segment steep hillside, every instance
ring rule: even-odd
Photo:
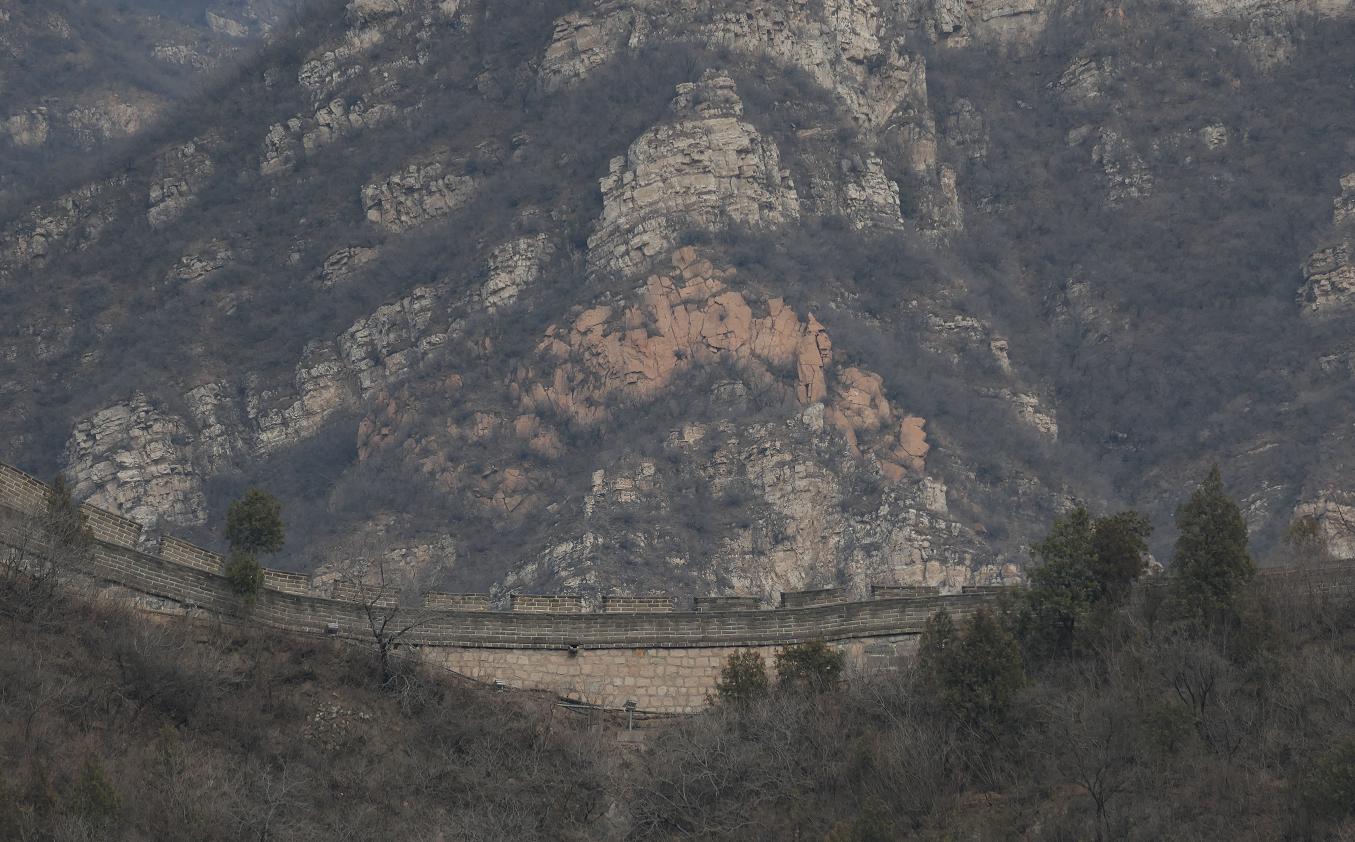
[[[290,0],[135,0],[121,3],[56,0],[40,3],[7,0],[0,4],[0,145],[0,201],[13,208],[42,194],[53,171],[83,166],[87,155],[119,146],[151,129],[170,107],[193,93],[198,84],[243,55],[288,14],[295,4]]]
[[[178,112],[157,137],[13,214],[0,235],[5,460],[39,473],[67,472],[81,496],[158,529],[213,543],[229,499],[254,482],[280,495],[290,528],[286,565],[309,568],[380,554],[417,580],[455,589],[747,593],[772,601],[778,591],[836,584],[978,584],[1018,578],[1026,544],[1071,500],[1151,511],[1159,525],[1214,460],[1220,460],[1264,550],[1297,512],[1315,511],[1342,538],[1351,368],[1345,339],[1348,217],[1340,179],[1355,170],[1351,21],[1342,8],[1057,4],[638,2],[360,0],[314,4],[244,66]]]

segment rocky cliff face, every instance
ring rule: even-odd
[[[947,588],[1014,580],[1028,543],[1067,505],[1144,506],[1164,523],[1197,466],[1219,457],[1256,480],[1240,494],[1254,523],[1270,529],[1301,506],[1341,505],[1342,434],[1316,414],[1339,414],[1355,354],[1338,336],[1348,308],[1352,179],[1314,240],[1312,188],[1351,171],[1343,134],[1289,114],[1258,124],[1251,92],[1330,81],[1319,51],[1260,61],[1233,20],[1242,7],[1199,7],[1188,17],[1020,2],[588,2],[576,8],[427,0],[357,0],[316,14],[242,70],[231,103],[71,189],[15,212],[0,233],[0,391],[11,459],[32,452],[73,476],[81,495],[148,525],[211,540],[222,501],[246,481],[272,483],[303,522],[290,563],[303,566],[376,555],[459,589],[741,593],[772,602],[778,591],[823,585],[934,584]],[[1302,311],[1324,348],[1301,366],[1280,337],[1259,334]],[[57,132],[55,112],[26,109],[5,123],[17,139]],[[1185,73],[1189,44],[1225,57]],[[212,28],[233,39],[245,20],[216,12]],[[1280,154],[1285,132],[1304,134],[1303,154]],[[1288,439],[1309,442],[1288,468],[1279,457]],[[35,382],[70,382],[67,393],[28,388]],[[1259,335],[1230,345],[1241,323]]]
[[[662,589],[671,575],[701,588],[761,597],[770,604],[779,591],[845,582],[863,594],[871,583],[927,584],[953,588],[1015,579],[1020,569],[1008,561],[981,561],[973,529],[950,516],[945,484],[927,474],[927,423],[892,406],[878,374],[839,361],[827,331],[810,313],[800,317],[778,297],[748,304],[733,272],[720,271],[687,247],[672,256],[672,275],[652,276],[636,300],[583,309],[570,323],[547,327],[536,350],[537,363],[509,375],[506,406],[483,401],[465,423],[429,421],[441,395],[462,393],[465,381],[459,374],[428,387],[382,394],[360,429],[360,459],[395,455],[430,478],[441,493],[465,497],[469,505],[494,518],[546,517],[552,525],[543,543],[494,585],[495,594],[519,588],[565,589],[598,597],[628,580],[633,588]],[[608,425],[616,414],[659,401],[703,371],[731,372],[733,379],[713,379],[706,399],[735,413],[752,402],[784,408],[790,417],[779,422],[685,422],[663,439],[664,460],[625,459],[595,473],[581,502],[561,495],[557,464],[568,457],[568,430]],[[490,468],[455,458],[467,445],[517,439],[535,458]],[[738,522],[694,541],[686,512],[712,504],[737,507]],[[646,567],[623,561],[628,554],[652,560]]]
[[[963,228],[951,171],[936,159],[936,126],[927,101],[925,60],[905,50],[902,39],[890,39],[884,14],[871,0],[837,0],[824,4],[796,3],[788,7],[752,1],[735,9],[706,8],[704,3],[682,10],[656,3],[618,4],[603,1],[587,14],[574,13],[559,20],[538,72],[547,90],[576,82],[620,53],[637,50],[647,43],[664,37],[688,39],[707,48],[729,50],[803,72],[835,97],[850,121],[872,140],[878,140],[907,165],[926,191],[926,212],[920,218],[924,228],[943,238]],[[860,226],[868,216],[884,214],[901,227],[897,206],[897,187],[884,177],[879,159],[847,169],[846,197],[834,197],[848,208],[825,208],[826,212],[846,213]],[[825,170],[829,184],[842,180],[834,161]],[[816,192],[838,193],[824,184]]]
[[[1313,252],[1304,262],[1302,268],[1305,283],[1298,295],[1305,314],[1318,319],[1329,319],[1348,311],[1355,300],[1355,267],[1351,261],[1351,238],[1355,231],[1355,173],[1342,177],[1340,181],[1342,192],[1334,201],[1331,243]]]
[[[798,198],[788,170],[782,170],[776,145],[763,139],[752,125],[739,120],[744,110],[732,80],[710,70],[697,83],[682,85],[672,105],[677,121],[653,128],[631,145],[627,157],[612,159],[610,175],[602,181],[603,214],[596,233],[588,241],[598,267],[626,273],[642,269],[653,256],[670,253],[679,232],[716,229],[732,223],[765,227],[784,223],[799,216]]]
[[[8,149],[0,192],[32,188],[47,167],[63,167],[70,156],[87,156],[137,136],[155,124],[199,82],[210,79],[212,72],[242,57],[294,8],[291,0],[221,0],[204,10],[135,1],[107,7],[56,0],[36,6],[19,2],[0,2],[0,71],[7,81],[0,97],[0,145]]]
[[[73,482],[72,495],[111,511],[118,512],[149,527],[173,524],[195,525],[203,522],[205,514],[197,473],[183,447],[186,428],[181,420],[156,409],[144,395],[136,394],[129,402],[108,408],[77,425],[67,449],[68,475]]]
[[[516,589],[563,589],[597,598],[630,574],[636,592],[664,592],[667,579],[677,578],[700,590],[757,597],[770,607],[784,591],[847,584],[855,598],[868,595],[870,584],[929,585],[952,591],[964,585],[1018,582],[1020,567],[1005,561],[981,561],[982,550],[970,527],[957,521],[947,510],[945,484],[919,475],[857,499],[851,490],[875,473],[855,459],[846,439],[823,420],[822,404],[814,404],[803,414],[777,424],[687,424],[669,433],[664,448],[664,466],[644,460],[595,473],[581,523],[556,516],[553,540],[535,558],[514,568],[494,591],[501,594]],[[693,493],[708,494],[718,507],[736,503],[743,508],[741,522],[707,552],[691,538],[689,525],[673,512],[695,505]],[[639,552],[662,559],[661,571],[627,571],[627,557]]]

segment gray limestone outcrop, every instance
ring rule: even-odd
[[[75,497],[134,520],[150,530],[164,521],[190,525],[202,523],[206,515],[200,487],[200,477],[180,444],[187,431],[182,420],[155,407],[146,396],[138,393],[125,403],[114,405],[76,425],[65,453],[66,471]]]
[[[148,192],[149,206],[147,219],[153,229],[163,228],[178,220],[188,208],[197,202],[197,195],[214,171],[214,164],[209,154],[211,141],[199,138],[164,154],[156,162],[153,179]]]
[[[518,238],[495,248],[491,254],[488,267],[488,277],[481,287],[480,296],[485,307],[492,310],[510,305],[537,281],[541,274],[543,264],[550,258],[553,248],[546,234],[538,234],[534,236]]]
[[[1355,263],[1352,259],[1352,242],[1355,238],[1355,172],[1340,179],[1342,193],[1334,200],[1333,229],[1327,244],[1311,253],[1301,266],[1305,282],[1299,293],[1299,302],[1305,315],[1321,319],[1349,313],[1355,303]]]
[[[407,230],[448,213],[474,196],[479,182],[474,177],[446,172],[443,164],[438,161],[425,164],[410,164],[402,171],[380,177],[362,187],[360,192],[362,205],[368,219],[386,229],[395,232]]]
[[[873,472],[872,461],[857,462],[843,436],[824,422],[821,404],[781,424],[686,424],[668,434],[664,470],[644,459],[596,473],[580,521],[559,521],[557,531],[564,535],[510,572],[494,592],[542,585],[595,598],[613,588],[622,574],[617,562],[631,546],[665,558],[672,575],[712,592],[754,597],[773,607],[780,592],[845,585],[854,598],[863,598],[872,584],[935,586],[952,593],[965,586],[1020,582],[1020,568],[1004,559],[980,562],[981,546],[971,525],[964,524],[949,510],[945,483],[926,475],[888,486],[872,497],[854,498],[851,489],[859,486],[859,472]],[[742,522],[710,548],[695,547],[671,525],[695,482],[716,502],[736,499],[744,510]]]
[[[754,126],[740,119],[743,107],[732,80],[717,72],[707,71],[698,83],[681,84],[672,105],[676,120],[650,129],[632,144],[626,157],[611,160],[611,173],[602,180],[603,213],[589,244],[591,265],[621,272],[636,272],[657,256],[670,254],[681,232],[693,228],[717,229],[731,223],[770,227],[799,217],[799,200],[788,171],[782,169],[776,144],[762,137]]]
[[[560,19],[538,70],[542,86],[550,91],[576,81],[622,52],[636,50],[656,36],[686,40],[714,50],[728,50],[745,56],[762,58],[804,73],[835,96],[842,110],[867,139],[879,141],[904,160],[925,194],[917,223],[936,240],[943,240],[963,228],[953,172],[947,172],[936,158],[936,125],[927,100],[925,60],[905,49],[902,39],[891,37],[885,13],[871,0],[832,0],[822,3],[776,4],[754,0],[733,8],[667,7],[649,1],[623,5],[604,0],[592,8]],[[821,182],[815,189],[828,213],[848,217],[856,226],[886,224],[903,228],[887,177],[868,166],[839,170],[836,158],[829,164],[816,166],[806,175]]]

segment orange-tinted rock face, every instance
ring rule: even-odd
[[[842,434],[855,455],[875,461],[884,477],[894,483],[924,471],[927,446],[922,419],[897,413],[887,397],[880,376],[864,368],[835,364],[828,330],[809,313],[802,318],[780,298],[752,304],[729,285],[734,272],[721,272],[686,247],[674,255],[672,274],[651,277],[642,293],[631,303],[594,307],[546,330],[536,348],[537,366],[519,366],[506,377],[508,406],[477,406],[477,411],[411,436],[430,394],[412,395],[408,386],[376,393],[372,410],[358,427],[358,457],[363,462],[379,452],[394,453],[434,481],[434,487],[451,496],[460,497],[482,514],[511,521],[542,510],[560,482],[538,459],[555,460],[565,455],[565,445],[558,431],[542,415],[546,410],[582,428],[605,422],[618,396],[633,402],[658,397],[681,372],[720,361],[736,363],[745,382],[763,389],[778,389],[804,406],[823,405],[821,419]],[[510,452],[524,443],[532,455],[491,464],[470,455],[487,447],[493,452]],[[460,375],[448,374],[438,382],[447,396],[466,388]]]
[[[780,297],[766,302],[766,315],[757,315],[741,293],[726,285],[733,272],[720,272],[688,246],[673,254],[674,276],[651,276],[640,301],[624,309],[605,306],[583,311],[568,328],[551,327],[536,348],[541,361],[556,364],[551,376],[515,384],[524,418],[548,408],[585,427],[607,419],[607,400],[619,393],[637,401],[651,398],[668,385],[675,373],[723,360],[740,362],[745,377],[763,386],[782,386],[802,405],[824,402],[828,407],[827,418],[844,434],[856,453],[873,452],[890,480],[902,479],[906,469],[922,472],[927,448],[921,419],[909,419],[900,434],[879,375],[854,367],[839,369],[833,364],[832,345],[827,329],[808,313],[803,321]],[[795,381],[785,382],[771,372],[794,363]],[[829,381],[835,383],[830,400]]]

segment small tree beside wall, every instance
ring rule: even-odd
[[[252,605],[263,587],[265,578],[262,566],[255,556],[258,552],[278,553],[285,544],[284,526],[281,517],[281,506],[272,495],[251,485],[242,498],[230,504],[223,534],[230,545],[230,553],[223,572],[232,591],[248,604]]]

